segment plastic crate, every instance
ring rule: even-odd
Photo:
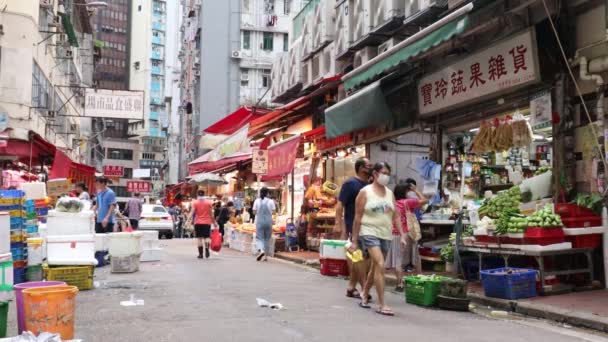
[[[0,207],[5,206],[21,205],[23,202],[24,201],[20,198],[0,198]]]
[[[437,295],[437,306],[442,309],[446,310],[457,311],[469,311],[469,307],[470,301],[466,298],[458,298],[441,295]]]
[[[38,226],[36,225],[27,225],[25,228],[26,233],[29,234],[34,234],[38,232]]]
[[[25,196],[25,192],[22,190],[0,190],[0,198],[7,198],[12,199],[21,198]]]
[[[322,258],[320,261],[320,271],[321,275],[328,276],[348,276],[349,274],[347,261],[345,260],[334,259]]]
[[[582,217],[562,218],[562,222],[565,227],[570,228],[580,228],[595,227],[602,226],[602,221],[601,216],[580,216]]]
[[[3,205],[0,205],[0,211],[5,211],[9,212],[15,210],[22,210],[23,208],[21,205],[17,204],[7,204]],[[12,199],[11,201],[13,201]]]
[[[11,218],[15,218],[16,217],[21,218],[25,216],[25,211],[24,211],[20,209],[15,209],[17,210],[11,210],[9,211],[9,215]]]
[[[18,284],[26,282],[26,267],[20,267],[18,268],[14,267],[13,270],[13,281],[15,285]]]
[[[597,214],[591,210],[587,208],[579,206],[573,203],[556,203],[554,209],[555,213],[559,215],[562,219],[567,218],[573,218],[587,216],[596,216]]]
[[[536,281],[537,271],[528,269],[510,268],[507,267],[489,270],[484,270],[480,271],[482,280],[482,285],[484,289],[485,296],[490,297],[506,299],[534,298],[537,294],[536,289]]]
[[[26,267],[26,279],[28,282],[37,281],[42,281],[44,278],[44,273],[41,265],[35,265],[31,266]]]
[[[602,234],[589,234],[587,235],[576,235],[566,236],[566,241],[571,242],[573,248],[597,248],[601,246],[602,240]]]
[[[37,217],[38,221],[41,223],[42,223],[46,224],[47,222],[47,217]]]
[[[23,248],[11,248],[11,252],[13,259],[13,260],[20,261],[27,259],[27,250]]]
[[[35,208],[37,216],[47,216],[49,211],[49,208],[47,207],[43,207],[39,208]]]
[[[35,199],[34,202],[35,207],[47,207],[49,206],[49,202],[48,199]]]
[[[467,298],[467,281],[459,279],[454,279],[450,278],[442,282],[440,288],[440,295],[451,298]]]
[[[405,298],[407,303],[428,307],[436,305],[437,297],[440,292],[441,283],[450,278],[444,277],[436,277],[432,280],[421,279],[415,276],[404,276],[405,290]]]
[[[27,236],[23,233],[23,230],[13,230],[11,231],[10,232],[10,242],[13,243],[17,243],[26,241]]]
[[[93,282],[94,266],[72,266],[50,267],[44,264],[43,269],[47,281],[63,281],[69,285],[78,287],[79,290],[88,290],[93,288]]]
[[[543,228],[541,227],[528,227],[524,235],[524,239],[526,244],[533,245],[539,245],[543,246],[562,243],[565,241],[565,237],[564,232],[562,227]]]
[[[11,217],[10,220],[11,228],[14,225],[22,225],[24,221],[22,217]]]

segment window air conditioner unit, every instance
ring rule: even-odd
[[[57,37],[58,42],[65,43],[67,40],[67,35],[62,33],[60,34],[58,34]]]
[[[56,111],[52,111],[51,110],[47,111],[47,117],[50,118],[55,118],[56,116]]]
[[[249,79],[249,73],[241,73],[241,78],[240,76],[241,81],[248,81]]]
[[[394,37],[390,39],[378,46],[378,52],[377,54],[379,55],[387,51],[400,42],[401,41]]]
[[[54,15],[48,25],[48,26],[53,27],[57,27],[61,26],[61,20],[60,16],[56,15]]]
[[[234,50],[233,52],[232,50],[231,57],[237,59],[243,58],[242,57],[242,52],[239,50]]]
[[[72,58],[73,56],[73,52],[71,48],[69,48],[65,50],[65,57],[68,58]]]

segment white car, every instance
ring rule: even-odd
[[[159,234],[159,238],[166,237],[164,238],[170,239],[173,237],[174,225],[173,217],[169,213],[166,208],[161,205],[143,204],[141,218],[139,222],[139,230],[156,230]]]

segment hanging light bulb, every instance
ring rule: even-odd
[[[337,151],[337,156],[342,158],[346,156],[347,153],[346,152],[344,149],[341,149]]]

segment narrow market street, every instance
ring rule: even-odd
[[[210,260],[199,260],[194,257],[193,240],[175,240],[163,241],[165,255],[160,263],[142,263],[140,271],[134,274],[112,275],[109,267],[97,268],[95,278],[98,288],[88,291],[81,291],[77,297],[75,337],[87,342],[104,341],[359,341],[385,341],[423,337],[427,341],[527,341],[540,340],[556,342],[577,341],[608,341],[602,337],[533,320],[509,321],[497,320],[469,313],[460,313],[421,308],[405,303],[402,297],[392,293],[386,299],[395,309],[396,317],[382,317],[373,311],[359,308],[356,301],[344,297],[344,280],[320,276],[317,271],[276,260],[260,264],[247,255],[226,249]],[[256,297],[283,304],[286,309],[279,311],[257,307]],[[145,302],[144,306],[124,307],[119,302],[129,300],[131,294]],[[9,321],[9,333],[15,333],[16,322]],[[14,313],[14,303],[9,310]]]

